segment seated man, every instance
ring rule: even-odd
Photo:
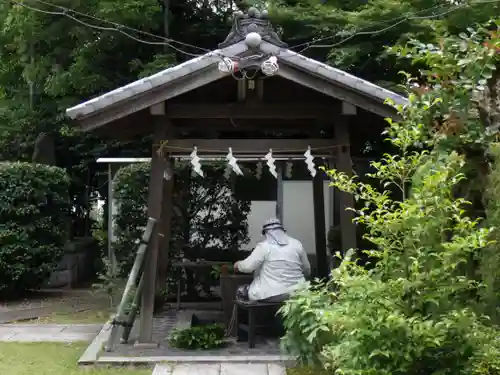
[[[244,273],[254,273],[254,278],[252,283],[239,288],[237,294],[238,299],[254,301],[280,302],[288,298],[288,294],[292,292],[305,280],[305,276],[310,276],[310,264],[301,242],[287,235],[279,219],[270,219],[263,225],[262,232],[266,239],[258,244],[247,259],[234,263],[234,269]]]

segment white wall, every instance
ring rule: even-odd
[[[261,232],[263,223],[270,218],[276,216],[276,201],[251,201],[250,212],[248,216],[248,234],[250,239],[249,243],[243,246],[243,250],[249,250],[254,248],[258,242],[262,240],[262,236]]]
[[[283,181],[283,223],[290,235],[301,241],[307,253],[311,254],[315,254],[316,248],[314,225],[314,214],[312,181]],[[262,225],[268,218],[275,217],[276,201],[252,201],[248,222],[250,242],[243,249],[252,249],[262,238],[261,231]],[[325,229],[327,233],[332,223],[333,215],[333,194],[328,182],[324,182],[324,189],[325,219]]]
[[[311,254],[315,254],[316,248],[314,220],[313,192],[312,181],[284,181],[283,190],[283,223],[290,235],[301,241],[307,253]],[[330,226],[332,209],[333,202],[329,204],[333,196],[330,192],[329,182],[324,183],[325,225],[326,234]]]

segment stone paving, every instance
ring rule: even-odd
[[[286,368],[280,364],[250,364],[222,363],[220,364],[182,364],[178,365],[162,364],[156,365],[153,371],[153,375],[286,375]]]
[[[68,325],[46,324],[2,324],[0,327],[0,341],[9,342],[63,342],[86,341],[90,341],[95,337],[102,327],[102,324],[76,324]]]
[[[277,363],[248,363],[242,362],[238,363],[224,362],[223,355],[231,357],[246,354],[252,354],[259,355],[279,353],[276,343],[271,343],[260,342],[257,350],[248,350],[245,343],[235,343],[228,349],[215,353],[203,353],[205,355],[212,354],[218,360],[208,363],[184,363],[179,357],[180,363],[175,364],[169,363],[160,363],[155,366],[152,375],[277,375],[286,375],[286,369],[284,365]],[[92,341],[103,327],[101,324],[0,324],[0,341],[7,342],[61,342]],[[158,349],[163,355],[168,354],[189,359],[183,355],[190,354],[191,360],[202,353],[184,353],[165,346],[165,335],[176,323],[176,313],[171,312],[155,319],[155,333],[162,336],[163,345]],[[133,345],[121,345],[122,355],[130,354],[125,348],[133,349]],[[134,354],[146,354],[132,350]],[[103,353],[105,359],[107,353]]]
[[[67,325],[45,324],[0,324],[0,341],[7,342],[61,342],[90,341],[95,337],[102,327],[100,324],[75,324]],[[157,364],[153,370],[152,375],[286,375],[286,370],[284,366],[280,364],[252,363],[182,363],[180,364]]]
[[[174,358],[187,357],[194,359],[197,357],[247,357],[270,356],[278,357],[282,354],[279,345],[278,340],[268,339],[257,335],[256,347],[249,350],[247,342],[238,342],[234,339],[229,340],[229,345],[225,348],[197,351],[193,351],[183,350],[171,347],[167,340],[170,331],[178,326],[178,319],[181,314],[179,312],[171,310],[155,316],[153,322],[153,340],[159,343],[159,347],[144,349],[135,347],[134,344],[139,335],[139,321],[134,324],[130,337],[129,343],[123,344],[118,344],[114,350],[109,353],[105,352],[101,353],[101,358],[110,357],[163,357],[167,360],[168,356]]]

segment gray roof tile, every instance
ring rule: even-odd
[[[325,79],[334,83],[340,84],[348,88],[352,89],[382,102],[389,98],[393,99],[398,104],[406,104],[407,100],[405,97],[360,78],[321,62],[309,58],[290,50],[286,50],[268,43],[263,43],[262,50],[267,53],[273,53],[281,60],[291,65],[320,76]]]
[[[220,61],[221,56],[234,56],[246,51],[247,49],[246,45],[242,42],[220,50],[216,50],[192,59],[145,78],[136,81],[97,97],[75,106],[67,109],[66,113],[69,118],[76,119],[88,116],[109,106],[114,105],[127,100],[137,95],[142,94],[152,89],[175,81]]]
[[[222,56],[236,56],[245,52],[247,48],[243,41],[220,50],[216,50],[169,68],[150,76],[136,81],[66,110],[66,114],[73,119],[77,119],[89,116],[113,105],[124,103],[135,96],[143,94],[152,89],[170,84],[219,62]],[[341,70],[291,51],[263,41],[261,45],[261,50],[266,53],[275,54],[281,61],[329,81],[342,86],[383,103],[388,98],[392,99],[398,104],[406,104],[407,99],[402,96],[360,78],[354,76]]]

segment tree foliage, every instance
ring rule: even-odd
[[[493,193],[490,189],[487,220],[478,218],[466,208],[470,205],[459,188],[466,179],[465,167],[470,161],[470,150],[485,152],[495,135],[491,115],[496,107],[484,113],[490,94],[498,64],[500,43],[498,23],[491,23],[456,36],[443,32],[437,45],[412,40],[406,45],[391,50],[423,67],[417,80],[408,75],[408,104],[395,106],[403,119],[399,122],[390,121],[386,133],[388,140],[398,151],[372,163],[375,172],[370,176],[380,182],[380,186],[366,183],[335,170],[328,171],[334,186],[353,195],[363,205],[355,210],[357,223],[362,223],[367,229],[365,237],[374,247],[363,250],[377,260],[376,266],[368,271],[353,261],[352,253],[347,255],[329,283],[301,291],[282,309],[287,330],[284,340],[285,349],[300,356],[303,362],[315,363],[341,374],[493,374],[499,371],[500,345],[497,326],[491,324],[496,315],[498,296],[494,291],[499,279],[491,265],[498,258],[491,256],[495,249],[497,205],[491,199]],[[400,201],[389,187],[395,188],[403,196]],[[490,184],[498,178],[492,170]],[[483,272],[475,273],[475,262]]]
[[[0,168],[0,294],[22,293],[29,289],[38,287],[49,276],[51,271],[55,268],[63,253],[64,246],[69,237],[68,229],[69,200],[68,193],[69,179],[65,171],[59,168],[28,163],[8,163],[2,162]]]
[[[321,60],[326,60],[333,65],[369,80],[397,90],[396,83],[401,80],[397,76],[398,70],[414,71],[408,64],[386,53],[386,47],[398,44],[404,44],[413,37],[424,43],[437,41],[433,29],[448,30],[455,34],[465,31],[468,27],[488,21],[492,15],[500,13],[500,4],[493,2],[471,2],[469,6],[461,2],[442,1],[438,2],[425,0],[411,1],[375,0],[371,1],[335,0],[318,1],[314,0],[272,0],[270,4],[276,23],[283,27],[285,40],[293,46],[298,45],[296,49]]]
[[[162,2],[130,0],[120,2],[91,0],[83,2],[78,0],[21,1],[1,2],[0,7],[0,115],[0,160],[31,160],[35,138],[42,132],[53,135],[56,140],[56,159],[58,165],[68,170],[72,181],[70,192],[76,208],[75,221],[87,220],[89,194],[108,194],[103,187],[105,179],[100,176],[98,166],[94,164],[97,157],[116,156],[149,156],[150,144],[146,138],[123,144],[91,135],[75,134],[73,125],[64,115],[65,108],[131,82],[139,77],[156,72],[215,46],[227,33],[228,4],[220,1],[216,12],[208,3],[200,4],[195,1],[173,4],[165,10]],[[162,37],[166,31],[175,39],[181,39],[200,48],[194,48],[179,44],[165,45]],[[74,234],[85,234],[84,226],[88,229],[91,225],[81,223],[75,229]],[[137,29],[152,35],[141,34],[128,28]],[[118,29],[127,32],[130,36],[123,35]],[[98,21],[97,17],[110,22]],[[63,16],[64,8],[69,9]],[[207,17],[214,22],[206,22]]]

